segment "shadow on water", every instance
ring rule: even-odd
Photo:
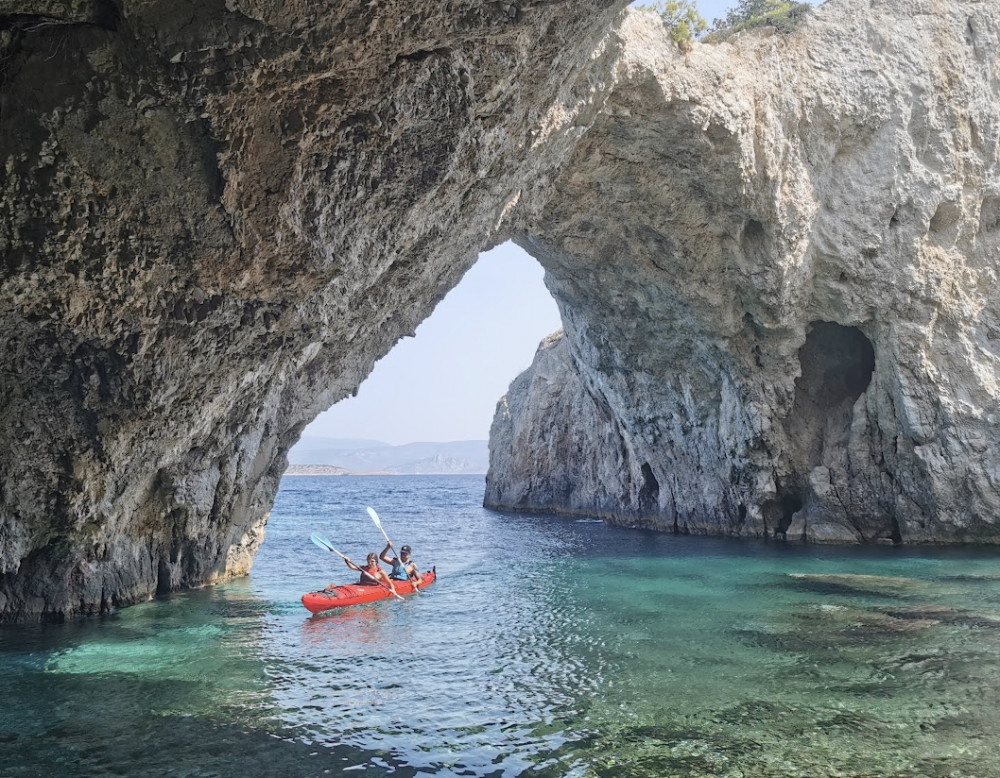
[[[129,697],[135,693],[135,679],[105,674],[98,678],[74,678],[65,680],[59,690],[49,692],[52,716],[59,723],[23,730],[16,721],[4,721],[0,729],[0,774],[7,778],[19,776],[90,777],[97,776],[250,776],[257,778],[288,778],[325,775],[398,776],[409,778],[417,773],[388,754],[332,745],[317,745],[299,741],[279,730],[259,730],[212,716],[166,713],[138,709],[122,710],[116,703],[115,689],[127,686]],[[163,681],[142,684],[142,695],[151,701],[168,700],[180,702],[191,690],[186,683]],[[3,721],[14,713],[9,707]]]

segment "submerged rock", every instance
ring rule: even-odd
[[[839,589],[894,596],[924,593],[934,590],[934,585],[917,579],[901,577],[858,574],[821,574],[789,573],[788,575],[796,581],[809,586],[831,589]]]
[[[1000,5],[973,0],[938,3],[927,0],[832,0],[814,9],[792,33],[749,30],[720,45],[697,45],[684,56],[650,15],[631,14],[606,43],[617,58],[604,100],[540,206],[527,212],[521,244],[540,259],[566,325],[562,341],[544,344],[529,371],[514,382],[495,415],[486,505],[503,509],[565,511],[680,532],[852,542],[1000,542],[1000,121]]]
[[[936,604],[926,604],[909,606],[902,608],[885,609],[885,613],[895,618],[918,621],[931,620],[941,623],[960,626],[965,628],[989,631],[1000,630],[1000,613],[994,610],[974,610],[963,608],[959,608]]]

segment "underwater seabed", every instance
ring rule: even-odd
[[[599,734],[594,745],[604,768],[591,765],[596,775],[775,776],[988,776],[1000,770],[997,748],[1000,718],[995,704],[1000,676],[1000,614],[996,606],[998,579],[991,574],[965,577],[940,568],[934,577],[921,579],[895,575],[815,573],[756,575],[728,602],[704,596],[705,588],[682,579],[668,587],[686,606],[677,607],[677,618],[689,617],[681,638],[662,615],[615,597],[608,605],[633,625],[631,642],[619,641],[629,667],[623,689],[610,684],[589,716]],[[895,567],[921,562],[902,558]]]

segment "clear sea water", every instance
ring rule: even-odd
[[[983,549],[835,548],[682,537],[609,527],[598,521],[495,513],[481,508],[481,476],[285,478],[253,574],[242,581],[135,606],[109,617],[61,625],[0,629],[0,776],[434,776],[822,778],[997,778],[1000,768],[1000,551]],[[309,543],[310,532],[322,532],[353,558],[381,548],[382,538],[364,510],[374,505],[397,546],[410,542],[420,567],[438,566],[439,579],[425,594],[311,617],[298,601],[303,592],[354,579],[339,558]]]

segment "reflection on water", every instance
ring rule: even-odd
[[[500,516],[478,508],[481,478],[286,478],[252,578],[132,608],[108,619],[0,632],[0,776],[296,776],[329,775],[610,776],[985,778],[999,775],[997,693],[1000,688],[1000,564],[994,550],[862,549],[801,547],[680,538],[571,520]],[[380,540],[363,508],[374,503],[397,543],[410,542],[421,566],[437,565],[440,578],[424,595],[311,617],[298,601],[301,593],[353,575],[307,541],[319,530],[358,556]]]
[[[302,643],[317,650],[327,649],[333,651],[340,647],[352,655],[356,654],[359,647],[377,645],[386,639],[386,609],[378,607],[351,607],[336,611],[329,611],[324,614],[311,616],[304,620],[302,626]]]

